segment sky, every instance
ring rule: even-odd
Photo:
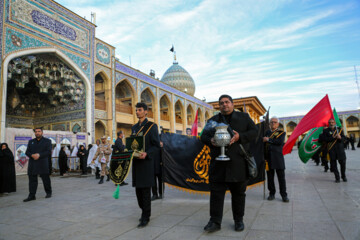
[[[234,98],[257,96],[266,109],[270,108],[270,115],[281,117],[305,114],[328,93],[332,107],[339,111],[354,110],[360,108],[360,98],[355,76],[355,65],[360,81],[360,2],[356,0],[302,0],[160,0],[58,0],[57,2],[90,21],[91,12],[96,12],[96,37],[116,47],[116,56],[122,62],[131,66],[147,74],[153,69],[159,79],[173,63],[173,55],[169,50],[174,45],[178,63],[188,71],[196,83],[195,97],[209,101],[217,101],[220,94],[229,94]]]

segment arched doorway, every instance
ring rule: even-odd
[[[201,109],[199,107],[197,111],[198,111],[198,126],[201,127],[203,126],[203,114]]]
[[[106,97],[106,79],[103,73],[101,72],[95,76],[95,109],[106,111],[107,110]]]
[[[205,113],[205,121],[207,122],[210,117],[209,113],[208,112],[207,110]]]
[[[24,128],[32,128],[35,126],[41,126],[45,129],[52,130],[52,128],[57,128],[71,131],[69,121],[75,118],[82,119],[81,124],[81,128],[83,132],[92,132],[91,105],[91,86],[88,78],[72,60],[59,50],[52,48],[42,48],[26,50],[10,54],[3,60],[3,88],[1,112],[1,141],[5,141],[5,132],[6,127]],[[67,122],[60,126],[61,118],[66,114]]]
[[[134,93],[129,83],[125,80],[124,80],[118,84],[117,85],[115,91],[115,95],[116,111],[119,112],[131,114],[133,113],[133,105],[132,107],[133,101]]]
[[[169,121],[170,119],[170,112],[169,105],[170,107],[170,102],[167,96],[165,95],[163,95],[160,100],[160,119],[164,121]]]
[[[183,120],[183,107],[179,99],[175,104],[175,122],[181,124],[183,123],[182,118]]]
[[[359,119],[353,116],[351,116],[347,118],[346,121],[346,127],[348,128],[359,127]]]
[[[148,109],[148,113],[147,117],[150,118],[154,118],[154,108],[153,110],[154,97],[150,90],[147,87],[141,94],[141,102],[145,103],[147,105]]]
[[[194,115],[194,111],[191,105],[189,104],[187,108],[187,125],[192,125],[194,122],[194,118],[195,120]]]
[[[289,133],[293,132],[295,128],[297,125],[295,122],[291,121],[287,124],[287,132]]]
[[[105,135],[106,129],[105,124],[100,121],[97,121],[95,124],[95,140],[99,139],[103,136]]]

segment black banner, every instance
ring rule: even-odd
[[[161,140],[164,144],[162,157],[164,172],[164,181],[174,187],[187,191],[202,192],[204,193],[209,192],[209,178],[210,152],[210,148],[201,142],[199,138],[192,136],[186,136],[177,134],[163,133],[161,136]],[[251,148],[257,164],[258,170],[258,174],[257,178],[251,179],[248,184],[248,186],[254,186],[264,181],[264,162],[262,136],[259,130],[259,135],[256,142],[252,143]]]
[[[114,153],[112,154],[110,162],[110,168],[109,172],[111,180],[116,184],[120,184],[125,180],[129,173],[132,160],[133,156],[133,151],[128,151],[130,152]]]

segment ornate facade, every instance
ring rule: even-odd
[[[253,97],[237,98],[233,98],[234,105],[234,109],[237,111],[241,111],[242,112],[246,111],[249,115],[251,119],[255,122],[255,124],[259,123],[261,121],[260,117],[264,115],[266,113],[266,109],[265,108],[260,101],[256,96],[251,96]],[[209,102],[214,108],[217,111],[219,111],[219,105],[218,101],[213,101],[215,102]]]
[[[148,118],[170,132],[184,133],[186,129],[192,125],[197,110],[200,130],[205,125],[205,120],[213,114],[213,106],[193,97],[193,92],[182,91],[164,81],[160,81],[154,77],[134,69],[115,59],[115,47],[95,37],[95,25],[52,0],[6,0],[0,2],[0,38],[1,46],[0,50],[1,66],[0,99],[1,125],[0,132],[1,142],[16,137],[11,135],[8,129],[31,128],[40,126],[50,131],[64,131],[82,134],[81,140],[86,139],[89,144],[104,134],[114,139],[118,130],[124,130],[126,135],[130,134],[130,128],[137,120],[135,113],[135,103],[142,101],[149,105]],[[179,74],[175,71],[173,76],[181,77],[183,73]],[[185,85],[185,81],[179,79],[180,86]],[[192,79],[185,69],[180,69],[188,74],[186,78]]]

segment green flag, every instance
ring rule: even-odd
[[[336,124],[338,127],[342,127],[342,125],[339,118],[335,108],[333,110],[334,119],[336,123]]]
[[[318,142],[319,136],[323,131],[323,127],[318,127],[320,128],[314,128],[310,130],[309,131],[303,139],[300,145],[298,153],[300,158],[303,163],[307,163],[310,158],[314,155],[321,146],[321,143]]]

